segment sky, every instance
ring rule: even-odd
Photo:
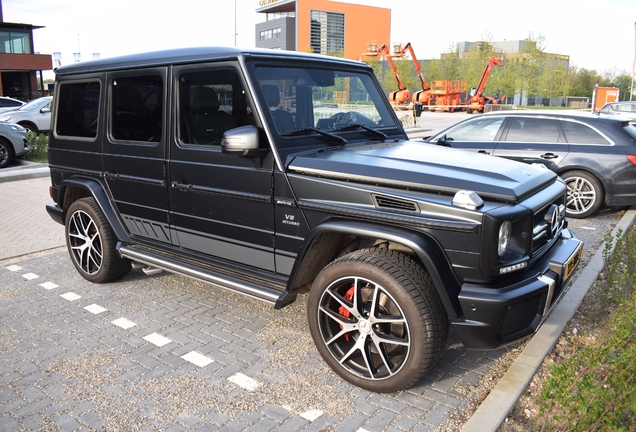
[[[459,42],[484,40],[499,41],[543,38],[545,52],[569,55],[571,65],[604,73],[629,74],[633,69],[636,52],[636,0],[535,0],[522,2],[513,0],[456,0],[452,1],[398,0],[348,0],[344,2],[391,9],[391,44],[410,42],[419,60],[435,59]],[[237,46],[243,48],[255,48],[255,24],[265,21],[265,15],[256,13],[260,0],[1,0],[5,22],[26,23],[46,27],[34,31],[35,51],[44,54],[61,53],[61,64],[73,63],[74,53],[80,53],[82,61],[90,60],[96,52],[102,58],[147,51],[194,46]],[[45,72],[43,77],[51,78],[54,74]]]

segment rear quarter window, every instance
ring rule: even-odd
[[[59,84],[57,90],[58,94],[57,119],[55,130],[57,135],[62,136],[85,138],[95,138],[97,134],[98,124],[98,112],[101,84],[96,81],[91,82],[85,82],[63,83]]]
[[[587,125],[578,122],[568,121],[562,121],[561,123],[568,143],[573,144],[591,144],[610,145],[611,143],[597,131]]]

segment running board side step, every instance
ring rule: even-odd
[[[189,277],[196,280],[208,283],[261,300],[274,305],[277,310],[292,302],[296,299],[297,293],[287,291],[281,284],[281,290],[259,285],[240,280],[236,278],[211,271],[202,266],[191,263],[186,264],[169,258],[163,254],[129,245],[119,243],[117,247],[117,251],[122,258],[126,258],[144,265]]]

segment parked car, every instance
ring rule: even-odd
[[[11,111],[16,109],[24,105],[24,102],[20,100],[11,98],[10,97],[0,96],[0,113],[7,111]]]
[[[636,126],[618,118],[602,116],[588,113],[549,111],[502,111],[480,115],[457,123],[427,139],[427,142],[515,160],[530,164],[541,164],[560,175],[568,186],[567,215],[572,218],[584,218],[597,212],[603,203],[608,206],[623,206],[636,204]]]
[[[52,96],[47,96],[35,99],[12,111],[8,111],[0,114],[0,122],[8,122],[18,124],[24,127],[28,131],[32,131],[36,133],[48,133],[50,130]]]
[[[5,168],[13,161],[15,157],[21,157],[29,151],[26,135],[27,131],[22,126],[9,123],[0,123],[0,168]]]
[[[621,117],[632,122],[636,122],[636,102],[626,101],[622,101],[620,102],[615,102],[606,104],[599,110],[599,114],[620,116]]]
[[[171,50],[76,63],[56,68],[54,130],[48,147],[53,202],[46,207],[51,217],[64,226],[69,257],[79,274],[90,282],[103,283],[118,279],[135,267],[170,271],[269,302],[278,310],[307,292],[309,330],[321,355],[334,371],[353,384],[377,392],[398,391],[418,381],[444,353],[450,325],[467,348],[493,349],[533,334],[563,291],[580,259],[583,244],[567,228],[565,218],[566,185],[553,172],[502,159],[495,167],[490,157],[410,141],[369,65],[345,59],[278,50],[242,50],[221,47]],[[346,88],[349,112],[323,103]]]

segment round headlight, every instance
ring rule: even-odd
[[[510,221],[506,221],[502,223],[499,231],[498,246],[498,253],[500,257],[504,256],[508,248],[510,243],[511,233],[511,225]]]

